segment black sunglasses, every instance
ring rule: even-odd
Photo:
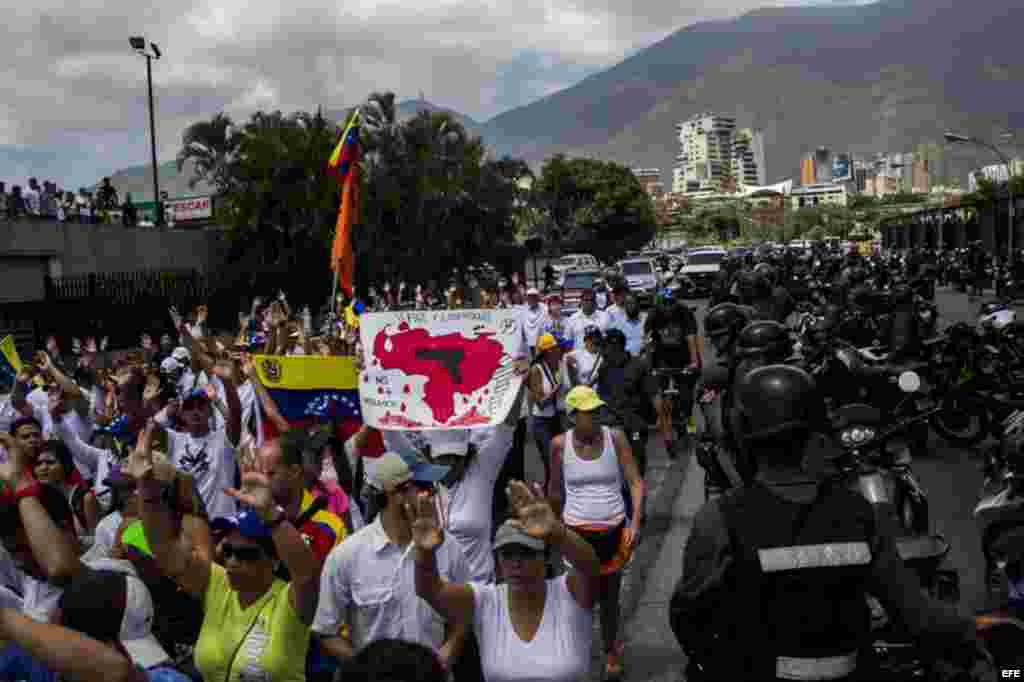
[[[235,558],[242,562],[252,562],[262,559],[265,555],[263,549],[257,546],[249,545],[236,545],[228,543],[224,543],[221,548],[222,553],[225,561]]]

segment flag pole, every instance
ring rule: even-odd
[[[339,284],[339,270],[336,264],[332,262],[333,278],[331,296],[329,302],[329,319],[332,325],[331,335],[340,337],[341,334],[339,322],[344,319],[343,315],[337,312],[337,300]],[[338,149],[340,149],[351,129],[359,120],[361,112],[361,108],[357,106],[353,112],[339,139]],[[355,273],[353,272],[352,292],[354,299],[355,291]],[[354,172],[356,168],[350,168],[349,173]]]

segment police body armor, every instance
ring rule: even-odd
[[[872,508],[861,496],[838,486],[822,485],[812,505],[802,505],[777,496],[760,482],[730,492],[721,498],[722,510],[736,562],[722,590],[734,600],[731,608],[723,609],[729,621],[722,630],[715,679],[735,681],[855,679],[858,658],[870,644],[870,612],[865,597],[875,535],[875,523]]]

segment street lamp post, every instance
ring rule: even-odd
[[[162,54],[156,43],[149,43],[149,51],[146,47],[146,42],[143,37],[136,36],[129,38],[130,45],[135,51],[146,59],[147,73],[148,101],[151,137],[151,153],[153,188],[153,197],[155,205],[154,226],[161,227],[165,224],[163,212],[163,205],[159,189],[155,134],[155,119],[152,77],[152,60],[161,58]]]
[[[1009,198],[1009,204],[1008,215],[1009,225],[1007,241],[1008,257],[1012,262],[1014,252],[1015,200],[1012,184],[1013,175],[1011,164],[1007,158],[994,144],[973,137],[948,132],[943,136],[948,143],[970,143],[991,150],[1001,160],[1007,171],[1007,190]]]

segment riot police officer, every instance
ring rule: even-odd
[[[869,593],[878,598],[890,617],[905,626],[911,635],[967,668],[976,662],[979,649],[974,624],[960,618],[950,606],[929,600],[922,592],[917,577],[899,558],[894,539],[877,526],[871,505],[860,494],[805,473],[802,463],[809,439],[822,420],[822,407],[813,379],[801,369],[786,365],[772,365],[755,369],[741,379],[736,391],[737,423],[742,449],[757,457],[755,480],[705,504],[697,515],[683,555],[683,570],[670,603],[670,626],[689,659],[688,681],[763,682],[774,680],[870,680],[870,613],[866,598]]]
[[[743,328],[737,336],[734,353],[736,366],[733,382],[737,381],[754,368],[765,365],[785,363],[793,356],[794,342],[787,328],[778,322],[771,320],[755,320]]]

